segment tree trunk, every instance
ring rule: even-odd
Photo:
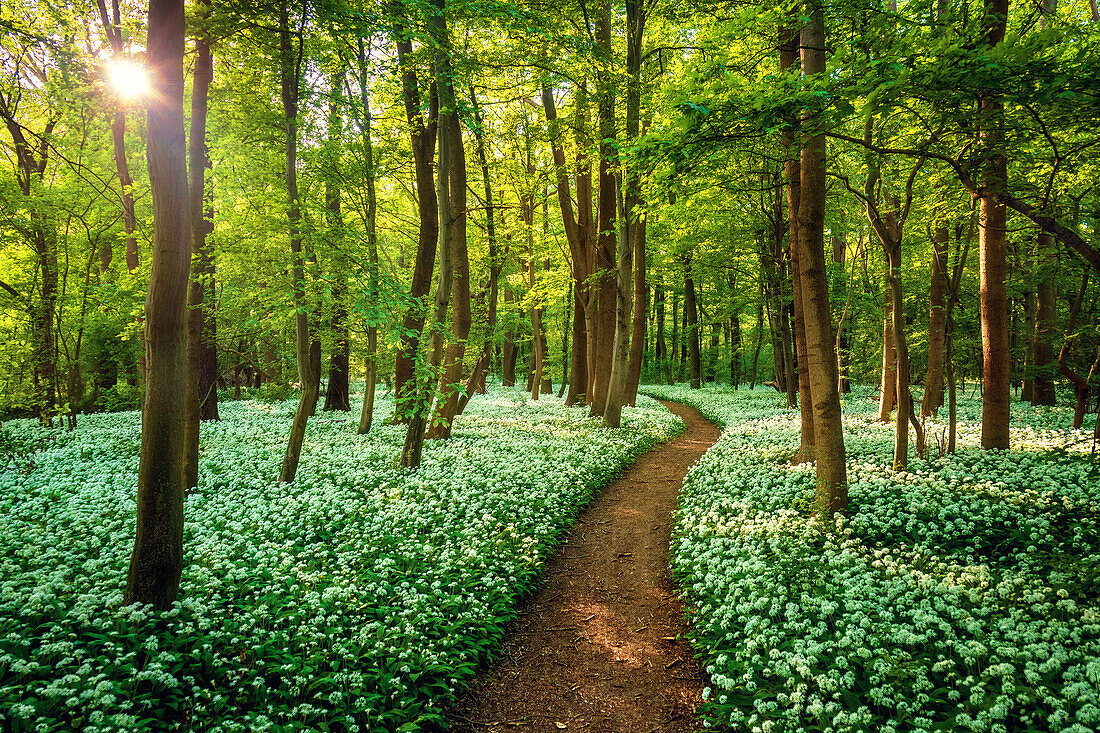
[[[943,403],[943,375],[946,317],[947,265],[947,249],[949,233],[945,222],[937,221],[932,237],[933,249],[933,257],[930,281],[930,298],[927,370],[925,380],[925,392],[920,413],[921,418],[936,416],[938,409]]]
[[[795,458],[795,463],[812,460],[814,452],[813,406],[811,401],[801,271],[797,241],[799,236],[798,213],[800,194],[800,160],[791,153],[797,132],[793,129],[783,133],[782,142],[785,153],[784,169],[787,181],[787,190],[790,267],[792,287],[794,345],[797,367],[801,433],[800,449]],[[780,73],[799,64],[799,18],[787,18],[787,24],[780,27]]]
[[[901,242],[899,238],[893,245],[889,254],[889,296],[892,301],[892,314],[896,359],[896,386],[897,414],[895,426],[895,438],[893,467],[896,472],[906,470],[908,455],[908,425],[911,409],[911,399],[909,391],[909,362],[904,320],[904,302],[901,278]]]
[[[447,265],[452,271],[451,340],[447,346],[436,409],[427,437],[445,439],[450,437],[461,394],[463,363],[467,340],[472,323],[468,252],[466,237],[467,180],[466,161],[450,59],[451,45],[443,14],[443,0],[438,0],[439,14],[433,18],[439,37],[440,45],[436,55],[436,82],[441,108],[440,114],[438,191],[441,232],[445,233],[445,241],[439,244],[447,249]]]
[[[679,368],[673,374],[672,366],[672,362],[679,358],[682,337],[681,328],[681,318],[678,312],[679,303],[674,290],[672,293],[672,320],[673,326],[671,340],[671,348],[672,354],[666,371],[668,385],[674,384],[679,376]]]
[[[555,101],[551,87],[544,83],[541,90],[544,113],[546,117],[555,170],[555,188],[570,253],[574,298],[572,329],[573,343],[570,361],[570,379],[565,405],[573,405],[584,400],[588,378],[587,359],[588,343],[585,322],[585,312],[589,306],[590,290],[587,280],[590,274],[588,263],[592,256],[587,226],[582,226],[575,217],[566,168],[565,157]],[[580,177],[581,173],[580,162],[578,158],[577,178],[578,182],[578,199],[581,195]],[[578,210],[582,208],[582,201],[578,200]],[[582,115],[578,109],[578,118]]]
[[[154,217],[153,254],[145,311],[147,361],[148,373],[142,423],[142,439],[138,473],[136,539],[131,555],[124,602],[149,604],[166,611],[177,597],[183,565],[183,506],[186,462],[187,322],[186,303],[192,245],[183,115],[185,25],[183,0],[149,0],[146,60],[151,73],[152,94],[148,106],[148,160]]]
[[[1008,449],[1010,417],[1010,373],[1011,357],[1008,334],[1006,278],[1006,207],[997,197],[1006,190],[1007,164],[1003,150],[1004,136],[1004,110],[999,95],[994,92],[983,95],[979,103],[981,138],[985,159],[979,221],[979,255],[982,346],[983,352],[982,447],[986,449]],[[985,0],[984,26],[988,47],[993,48],[1004,40],[1009,0]]]
[[[878,422],[889,422],[896,403],[897,391],[897,357],[894,330],[893,301],[888,294],[884,297],[883,310],[883,349],[882,366],[880,376],[880,394]]]
[[[807,139],[801,155],[798,245],[807,340],[807,357],[814,414],[814,447],[817,475],[813,513],[826,518],[847,510],[847,486],[843,429],[837,383],[837,373],[824,253],[825,173],[825,136],[818,134]],[[803,75],[825,74],[825,51],[824,13],[821,5],[807,5],[809,20],[802,30],[801,41]]]
[[[1057,291],[1055,277],[1040,277],[1037,289],[1037,310],[1034,343],[1035,368],[1033,394],[1033,404],[1038,405],[1052,406],[1056,405],[1055,386],[1052,372],[1055,367],[1053,340],[1057,327],[1057,309],[1056,305]],[[1052,235],[1041,231],[1038,238],[1038,255],[1043,266],[1052,265],[1056,260],[1057,254]]]
[[[1088,392],[1088,380],[1082,377],[1068,365],[1068,359],[1071,347],[1076,335],[1077,319],[1082,309],[1089,278],[1089,269],[1085,267],[1078,290],[1068,315],[1065,339],[1059,352],[1057,364],[1060,372],[1070,381],[1074,388],[1075,398],[1075,409],[1072,424],[1072,429],[1078,429],[1082,426],[1087,404]]]
[[[189,153],[190,159],[190,192],[191,254],[197,267],[189,282],[188,301],[188,349],[186,463],[185,481],[187,489],[198,485],[199,422],[205,418],[207,402],[213,405],[213,419],[217,419],[216,391],[212,380],[216,377],[216,357],[212,336],[206,329],[206,322],[214,320],[210,309],[204,305],[206,287],[213,282],[213,261],[205,239],[212,228],[211,217],[207,217],[208,201],[205,185],[206,170],[211,167],[206,135],[209,86],[212,80],[212,56],[209,42],[204,33],[195,39],[195,56],[191,105]],[[204,1],[202,13],[205,19],[210,11]],[[212,354],[215,374],[211,374],[210,363]]]
[[[357,64],[360,101],[362,108],[361,132],[367,193],[364,221],[368,252],[369,288],[368,296],[370,305],[378,307],[380,300],[379,268],[377,240],[377,203],[375,159],[372,140],[372,117],[368,87],[369,73],[366,49],[363,39],[357,39]],[[367,351],[364,361],[364,398],[357,433],[361,435],[369,432],[373,423],[377,376],[377,348],[378,318],[372,315],[367,321]]]
[[[607,1],[600,4],[596,24],[598,54],[602,62],[597,78],[598,92],[599,165],[598,170],[598,225],[596,242],[595,269],[597,296],[595,367],[595,381],[590,415],[596,418],[603,415],[610,387],[613,366],[618,290],[616,283],[617,264],[616,251],[616,227],[617,201],[614,159],[617,155],[615,104],[615,83],[612,77],[611,3]]]
[[[689,385],[691,389],[701,389],[700,341],[695,286],[691,271],[691,260],[690,255],[684,258],[684,277],[685,299],[686,329],[688,338],[689,350],[688,354],[690,373],[690,381]]]
[[[620,425],[622,404],[634,405],[640,378],[646,327],[646,302],[647,298],[645,241],[646,217],[641,210],[640,171],[631,164],[623,172],[623,215],[622,231],[625,237],[620,250],[619,266],[617,327],[626,330],[630,316],[628,311],[633,308],[633,321],[630,333],[616,334],[616,369],[623,373],[619,375],[605,412],[605,425],[616,427]],[[640,105],[642,89],[641,69],[647,11],[643,0],[626,0],[627,43],[626,66],[627,75],[625,131],[628,141],[637,140],[640,130]],[[627,295],[628,279],[632,279],[632,293]]]
[[[347,301],[347,281],[341,266],[337,265],[333,274],[335,281],[332,287],[333,304],[330,325],[333,337],[329,374],[323,411],[350,411],[349,363],[350,359]],[[343,89],[346,73],[342,66],[331,78],[329,102],[327,168],[325,179],[326,223],[329,230],[330,241],[335,245],[338,257],[342,256],[344,236],[339,164],[340,151],[343,132]]]
[[[667,383],[671,383],[670,367],[668,357],[668,348],[665,336],[665,304],[666,296],[665,289],[660,285],[656,285],[654,293],[655,315],[656,322],[655,327],[654,352],[655,364],[658,374],[663,374]]]
[[[413,411],[410,401],[414,400],[417,392],[415,366],[427,312],[426,297],[430,290],[435,263],[439,230],[439,218],[433,167],[433,161],[437,132],[438,99],[433,85],[429,100],[427,122],[423,114],[416,69],[412,62],[413,48],[410,32],[403,26],[404,18],[394,23],[393,34],[400,68],[403,98],[410,135],[415,171],[415,187],[419,220],[418,246],[410,288],[412,303],[406,311],[403,321],[398,352],[395,361],[395,421],[407,422]]]
[[[288,204],[287,212],[292,260],[291,272],[294,291],[296,344],[296,355],[299,379],[302,391],[293,421],[287,447],[280,470],[279,482],[291,483],[295,478],[308,419],[313,412],[318,395],[319,380],[314,371],[312,348],[314,341],[310,326],[305,288],[305,271],[300,224],[301,215],[297,181],[297,122],[303,39],[301,31],[292,33],[288,5],[285,1],[279,8],[280,67],[280,86],[285,122],[284,173]],[[294,48],[295,39],[299,47]]]
[[[503,262],[498,249],[495,224],[495,208],[490,173],[485,144],[484,124],[475,90],[471,84],[470,91],[474,121],[473,130],[477,155],[482,174],[486,219],[486,230],[490,270],[488,292],[486,336],[481,353],[469,381],[469,387],[459,401],[458,414],[462,413],[472,393],[484,394],[486,390],[485,374],[488,370],[496,328],[499,292],[499,280],[503,267]]]

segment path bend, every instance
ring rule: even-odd
[[[506,632],[504,643],[493,664],[474,679],[469,690],[447,714],[451,730],[459,732],[576,730],[604,733],[684,733],[701,730],[694,717],[705,681],[686,639],[682,605],[669,569],[669,545],[673,513],[685,473],[718,438],[721,431],[691,406],[662,402],[686,423],[684,434],[639,457],[627,471],[601,491],[582,514],[556,554],[545,564],[543,588],[526,602]]]

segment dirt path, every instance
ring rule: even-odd
[[[691,465],[717,440],[720,431],[689,406],[664,403],[687,424],[683,435],[639,458],[627,472],[604,489],[579,518],[567,541],[545,567],[545,586],[525,604],[518,619],[510,625],[502,650],[493,665],[474,680],[469,691],[448,716],[452,729],[461,733],[488,731],[544,731],[573,730],[634,733],[698,731],[693,714],[700,702],[704,679],[684,638],[683,611],[668,567],[671,518],[683,476]]]

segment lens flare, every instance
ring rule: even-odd
[[[108,67],[108,76],[111,86],[119,96],[125,99],[134,100],[146,96],[150,90],[148,74],[144,68],[130,61],[114,61]]]

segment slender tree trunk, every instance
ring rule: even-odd
[[[654,361],[657,374],[664,374],[666,381],[670,381],[670,376],[668,360],[668,349],[665,334],[665,302],[666,298],[665,289],[660,285],[656,285],[654,292],[655,320],[654,355]]]
[[[375,159],[372,138],[372,116],[368,86],[369,72],[366,49],[363,39],[357,39],[357,59],[360,101],[362,107],[361,136],[363,148],[367,195],[364,225],[368,248],[369,286],[369,302],[377,308],[380,300],[380,291],[377,237],[377,203]],[[372,315],[367,324],[367,352],[365,358],[364,380],[365,384],[364,399],[357,431],[360,435],[368,433],[373,423],[377,376],[377,351],[378,319]]]
[[[837,373],[824,253],[825,171],[825,136],[818,134],[807,139],[801,155],[798,244],[807,340],[807,356],[814,416],[814,447],[817,475],[813,514],[827,518],[847,510],[847,485],[844,440],[839,397],[837,390]],[[806,9],[809,18],[801,33],[802,65],[804,75],[824,74],[826,46],[823,7],[811,3]]]
[[[897,414],[895,428],[895,439],[893,468],[897,471],[906,470],[908,455],[908,425],[911,409],[911,400],[909,390],[909,362],[904,320],[903,291],[901,280],[901,239],[893,242],[889,257],[889,296],[893,302],[891,310],[892,316],[896,358]]]
[[[450,59],[451,45],[443,14],[443,0],[439,0],[439,14],[435,20],[441,40],[440,50],[436,54],[437,86],[441,108],[440,127],[438,190],[441,231],[446,231],[447,264],[452,272],[451,339],[447,347],[439,389],[438,404],[428,436],[432,438],[449,438],[458,409],[466,344],[472,322],[468,251],[466,238],[467,176],[465,154],[454,86],[454,76]]]
[[[416,70],[412,63],[413,47],[409,32],[402,24],[403,20],[395,23],[393,34],[398,56],[406,118],[409,125],[415,172],[419,227],[417,251],[410,288],[410,296],[413,300],[403,319],[399,348],[395,361],[395,420],[407,422],[414,410],[410,402],[415,399],[417,391],[415,368],[427,312],[427,299],[434,270],[439,232],[439,218],[433,167],[433,161],[437,132],[438,98],[433,89],[429,99],[427,119],[423,113]]]
[[[476,364],[465,394],[460,398],[458,414],[462,413],[472,393],[484,394],[486,390],[485,375],[488,370],[496,328],[499,290],[499,279],[504,265],[498,250],[495,223],[495,208],[488,160],[485,145],[484,124],[475,90],[471,84],[470,91],[474,121],[473,131],[478,159],[482,173],[486,218],[486,233],[488,246],[490,277],[488,292],[486,335],[481,354]]]
[[[684,260],[684,277],[686,325],[689,347],[690,383],[690,389],[701,389],[700,343],[695,286],[691,269],[691,259],[688,255]]]
[[[126,111],[120,108],[115,111],[112,122],[112,138],[115,164],[121,190],[125,239],[125,253],[127,265],[130,272],[136,271],[140,263],[135,233],[136,227],[136,216],[132,190],[133,182],[129,172],[125,145]],[[114,56],[119,59],[125,58],[126,53],[121,28],[121,21],[119,0],[113,0],[110,17],[104,0],[97,0],[96,4],[104,30]],[[113,258],[112,250],[108,246],[101,249],[101,274],[106,275]]]
[[[896,403],[897,391],[897,356],[894,331],[893,306],[893,300],[888,295],[884,297],[883,310],[883,349],[882,366],[880,376],[880,395],[878,421],[883,422],[889,422]]]
[[[587,281],[590,274],[588,264],[591,257],[587,226],[582,226],[575,217],[566,168],[565,157],[555,101],[551,87],[544,83],[541,90],[544,113],[546,117],[555,169],[555,189],[570,252],[574,296],[573,321],[573,344],[570,362],[570,377],[566,405],[572,405],[584,399],[588,377],[587,360],[588,342],[585,321],[586,306],[589,302],[590,290]],[[578,160],[578,211],[582,208],[580,178],[580,160]],[[582,115],[578,109],[578,119]]]
[[[671,385],[675,383],[679,374],[679,368],[674,375],[672,368],[672,362],[679,358],[682,337],[681,330],[681,319],[678,312],[679,304],[675,291],[672,291],[672,318],[671,355],[666,371],[668,384]]]
[[[615,346],[611,385],[604,415],[604,426],[617,427],[621,424],[621,409],[624,404],[634,404],[639,383],[646,325],[645,237],[646,215],[641,211],[640,174],[633,164],[623,169],[623,213],[622,232],[624,236],[619,252],[616,306],[617,310]],[[632,141],[638,138],[640,130],[641,68],[647,14],[644,0],[626,0],[627,43],[626,66],[627,76],[625,132],[628,140]]]
[[[350,360],[347,300],[347,281],[341,266],[337,265],[332,290],[333,302],[330,326],[333,336],[333,341],[325,401],[323,411],[350,411],[349,365]],[[330,239],[336,246],[338,253],[343,250],[344,230],[340,181],[339,161],[343,132],[343,88],[346,74],[343,67],[331,77],[328,126],[328,169],[325,181],[326,221],[330,234]]]
[[[763,322],[764,300],[763,275],[762,272],[758,287],[756,306],[755,331],[755,342],[750,384],[750,390],[754,389],[758,379],[758,373],[759,357],[763,342]]]
[[[1068,364],[1069,353],[1076,334],[1077,320],[1082,309],[1089,278],[1089,270],[1086,266],[1083,272],[1080,284],[1068,315],[1065,339],[1059,353],[1057,362],[1059,370],[1073,385],[1075,394],[1075,409],[1072,424],[1073,430],[1082,427],[1084,415],[1086,411],[1088,394],[1088,380],[1082,377],[1073,369]]]
[[[212,317],[204,303],[205,290],[212,281],[213,269],[212,257],[205,239],[213,224],[207,217],[207,198],[205,186],[205,174],[210,165],[206,134],[206,124],[209,86],[212,80],[212,53],[206,36],[204,32],[195,39],[195,56],[192,91],[189,150],[190,162],[190,192],[191,254],[197,268],[189,282],[188,299],[188,351],[186,461],[185,483],[188,489],[198,485],[199,422],[205,417],[204,405],[210,401],[213,405],[214,419],[217,419],[216,391],[212,382],[208,361],[214,350],[211,334],[204,333],[207,319]],[[204,1],[202,16],[208,18],[208,6]]]
[[[297,122],[303,38],[300,30],[296,33],[291,30],[288,4],[284,1],[279,10],[280,72],[281,96],[285,120],[284,174],[288,200],[287,214],[292,256],[291,271],[294,291],[296,344],[296,354],[301,395],[292,424],[287,447],[280,470],[279,482],[290,483],[295,478],[308,419],[313,412],[319,393],[319,379],[315,373],[312,346],[314,341],[311,331],[305,289],[305,267],[300,226],[301,215],[297,181]]]
[[[935,416],[943,402],[943,375],[946,317],[947,265],[947,249],[949,233],[945,222],[937,221],[933,233],[933,257],[931,273],[927,370],[925,380],[925,393],[920,412],[921,417]]]
[[[126,603],[141,602],[166,611],[177,596],[183,565],[183,508],[186,462],[187,328],[186,302],[191,250],[190,216],[183,114],[185,24],[183,0],[150,0],[146,59],[155,92],[148,105],[148,159],[154,214],[153,256],[146,300],[146,341],[148,374],[142,424],[142,441],[138,472],[136,539],[131,557],[124,599]]]
[[[1033,395],[1033,404],[1051,406],[1056,405],[1055,388],[1052,372],[1055,367],[1055,358],[1053,348],[1053,340],[1057,325],[1057,309],[1056,305],[1057,291],[1055,277],[1040,277],[1037,289],[1037,304],[1036,327],[1034,338],[1035,371]],[[1038,255],[1041,263],[1045,266],[1053,264],[1057,256],[1053,238],[1049,233],[1041,232],[1038,239]]]

